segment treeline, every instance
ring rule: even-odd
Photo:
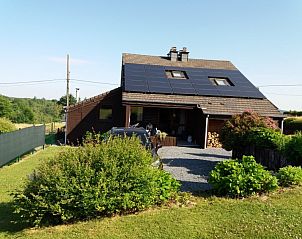
[[[302,111],[299,111],[292,110],[284,112],[284,114],[290,115],[293,116],[302,116]]]
[[[41,123],[58,122],[62,120],[63,116],[63,111],[64,97],[66,102],[66,96],[61,98],[60,100],[55,100],[37,99],[35,96],[33,99],[25,98],[14,98],[0,95],[0,116],[9,119],[15,123]],[[74,97],[71,98],[74,100]]]

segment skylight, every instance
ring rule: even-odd
[[[208,77],[208,78],[212,83],[213,85],[220,86],[234,86],[228,78],[214,77]]]
[[[188,79],[187,75],[185,71],[173,70],[166,70],[166,74],[167,78],[178,79]]]

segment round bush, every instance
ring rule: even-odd
[[[16,128],[14,124],[9,120],[5,118],[0,118],[0,134],[3,133],[11,132],[12,131],[16,130]]]
[[[300,167],[287,166],[287,167],[280,168],[277,174],[277,177],[281,186],[300,185],[302,185],[302,168]]]
[[[215,167],[210,173],[209,182],[213,187],[214,191],[219,195],[225,195],[233,197],[243,197],[263,192],[267,192],[275,190],[278,186],[277,182],[277,178],[264,169],[262,165],[256,163],[253,156],[243,156],[242,161],[234,160],[229,160],[223,161],[218,163]]]
[[[274,121],[267,117],[262,117],[257,112],[246,111],[241,114],[234,115],[230,120],[226,121],[221,131],[220,137],[220,141],[222,144],[223,148],[227,150],[231,150],[239,146],[247,145],[246,136],[245,138],[247,132],[256,127],[262,127],[274,129],[278,129],[278,128]]]
[[[302,131],[302,117],[289,117],[291,118],[286,118],[284,121],[284,131],[288,133],[293,133],[298,131]]]
[[[70,147],[58,157],[54,158],[38,168],[38,169],[31,177],[24,190],[16,194],[14,198],[14,202],[17,212],[28,222],[35,225],[57,224],[94,217],[119,213],[127,213],[142,210],[156,204],[160,204],[170,199],[179,190],[179,183],[167,173],[151,166],[153,160],[151,154],[143,148],[138,139],[134,137],[121,139],[118,136],[105,142],[98,144],[85,142],[84,146],[76,148]]]
[[[261,127],[257,128],[253,128],[248,132],[246,134],[246,142],[257,147],[257,148],[274,149],[279,150],[277,151],[283,152],[285,145],[289,140],[289,136],[282,134],[280,131],[269,128],[266,128]]]
[[[290,139],[285,145],[285,154],[288,161],[294,164],[298,165],[302,165],[302,132],[298,132],[290,138]]]

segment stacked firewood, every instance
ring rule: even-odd
[[[222,145],[219,140],[219,134],[216,132],[208,132],[207,145],[209,147],[217,148],[221,148],[222,146]]]

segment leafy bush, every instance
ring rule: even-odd
[[[286,166],[288,167],[280,168],[277,174],[277,177],[279,181],[279,184],[283,186],[298,185],[302,185],[302,168],[300,167]]]
[[[11,132],[12,131],[16,130],[16,128],[14,124],[9,120],[5,118],[0,118],[0,134],[3,133]]]
[[[284,121],[284,131],[287,132],[292,133],[290,132],[302,131],[302,117],[292,117],[290,118],[286,118]]]
[[[261,116],[257,113],[249,111],[246,111],[241,114],[234,115],[230,120],[226,121],[221,131],[220,137],[220,141],[226,150],[231,150],[239,145],[243,146],[247,144],[245,136],[247,132],[256,127],[262,127],[267,128],[278,129],[278,128],[274,121],[270,118]]]
[[[24,220],[34,225],[58,224],[77,220],[118,213],[128,213],[145,209],[153,205],[165,202],[175,195],[179,188],[179,183],[167,173],[163,171],[152,167],[151,164],[153,159],[150,153],[144,149],[139,140],[135,137],[123,139],[116,137],[96,145],[95,141],[90,142],[86,140],[83,146],[77,148],[71,147],[67,148],[60,156],[50,160],[46,163],[40,166],[27,183],[23,191],[16,193],[14,197],[14,203],[16,210]]]
[[[112,135],[108,132],[102,133],[96,133],[93,128],[91,133],[91,131],[87,131],[84,138],[83,139],[83,143],[86,144],[99,144],[103,141],[107,141],[108,139],[112,137]]]
[[[285,153],[287,160],[298,165],[301,165],[302,163],[302,132],[299,132],[292,136],[291,136],[290,140],[286,143],[285,148]]]
[[[289,140],[290,138],[279,131],[273,130],[275,129],[267,128],[260,127],[258,128],[254,128],[250,130],[250,131],[246,133],[246,141],[250,144],[254,145],[259,148],[275,149],[281,152],[283,152],[285,145]]]
[[[214,191],[219,195],[227,195],[233,197],[243,197],[251,195],[257,193],[273,191],[278,187],[277,178],[264,169],[262,165],[256,163],[253,156],[243,156],[242,160],[230,160],[219,162],[211,172],[209,178],[209,182],[213,187]]]

